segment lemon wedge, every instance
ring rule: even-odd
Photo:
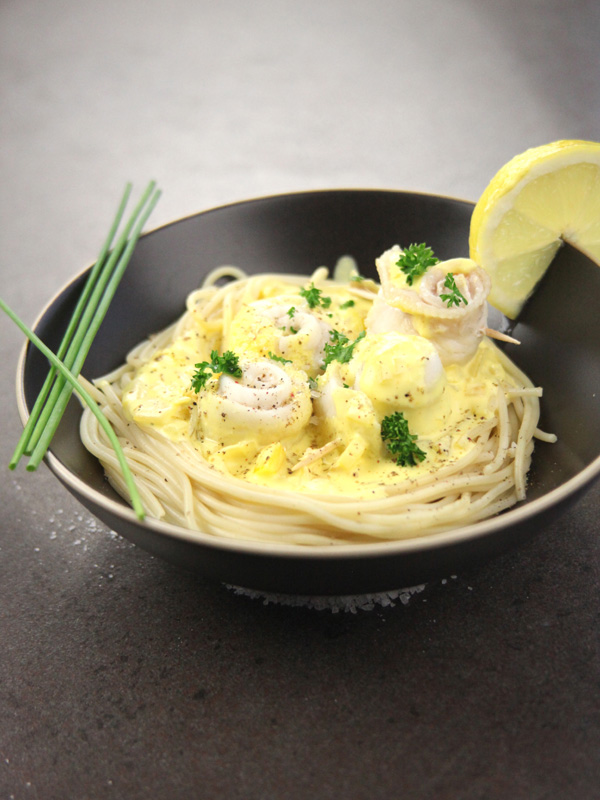
[[[600,143],[577,140],[563,140],[530,149],[516,156],[501,168],[491,180],[474,208],[471,220],[469,243],[471,258],[485,268],[492,280],[489,302],[510,318],[515,318],[547,269],[563,241],[570,243],[594,261],[600,262]]]

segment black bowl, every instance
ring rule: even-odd
[[[600,269],[574,249],[564,247],[512,330],[522,345],[508,345],[510,355],[544,391],[541,427],[558,434],[558,444],[537,443],[526,501],[495,518],[449,532],[396,542],[323,548],[230,541],[149,519],[141,522],[105,480],[100,464],[84,449],[77,434],[81,407],[72,399],[51,446],[46,462],[60,480],[100,521],[149,552],[208,578],[260,591],[307,595],[337,595],[379,592],[419,584],[469,568],[500,553],[538,531],[565,509],[600,474],[600,316],[596,310],[600,293]],[[307,274],[320,265],[334,266],[340,255],[353,255],[362,273],[376,278],[374,259],[391,245],[426,241],[441,259],[468,255],[468,236],[472,204],[455,199],[413,193],[367,190],[331,190],[270,197],[213,209],[143,235],[88,357],[83,373],[92,379],[121,364],[127,351],[149,334],[164,327],[183,312],[185,296],[199,285],[204,275],[218,264],[237,264],[249,273],[271,271]],[[35,330],[55,350],[85,278],[85,271],[60,291],[39,317]],[[33,347],[26,346],[19,367],[19,405],[25,421],[46,373],[47,363]]]

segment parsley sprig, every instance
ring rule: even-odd
[[[211,362],[204,361],[195,364],[196,371],[192,377],[191,386],[192,390],[198,393],[205,387],[208,380],[215,374],[226,373],[234,377],[242,377],[242,371],[239,365],[239,359],[237,355],[230,350],[225,351],[220,357],[217,350],[211,350]]]
[[[439,259],[434,255],[432,249],[424,243],[419,244],[411,244],[406,248],[396,264],[406,276],[406,281],[409,286],[413,285],[414,280],[424,274],[429,267],[439,263]]]
[[[326,344],[324,348],[324,367],[327,367],[331,362],[336,361],[343,363],[349,362],[352,357],[355,346],[359,341],[365,337],[365,331],[362,331],[352,343],[347,336],[336,329],[330,331],[330,336],[331,342]]]
[[[397,411],[383,418],[381,425],[381,437],[391,454],[395,457],[396,463],[400,466],[414,466],[426,458],[426,453],[416,445],[417,436],[409,432],[408,422],[404,416],[403,412]]]
[[[447,307],[450,308],[454,305],[458,307],[462,301],[465,305],[469,304],[467,300],[457,287],[454,277],[452,273],[447,273],[443,286],[449,290],[449,293],[440,294],[440,299],[446,302]]]
[[[331,297],[322,295],[322,290],[318,289],[312,282],[309,287],[300,290],[300,294],[307,302],[310,308],[312,309],[320,306],[324,308],[329,308],[332,301]]]

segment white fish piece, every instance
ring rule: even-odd
[[[331,328],[325,321],[312,312],[305,300],[300,295],[287,295],[274,298],[266,298],[255,301],[241,309],[232,321],[227,340],[222,344],[233,351],[254,352],[257,356],[264,356],[271,350],[292,361],[313,377],[317,374],[323,363],[325,344],[329,341]]]
[[[284,358],[293,354],[299,342],[304,351],[312,352],[314,360],[317,364],[322,364],[324,348],[330,337],[330,327],[322,320],[315,316],[303,302],[294,297],[284,304],[280,302],[275,304],[269,300],[257,301],[251,305],[280,328],[286,328],[288,332],[279,338],[279,348]]]
[[[324,418],[334,417],[336,413],[334,398],[334,393],[339,389],[343,388],[343,382],[339,372],[339,365],[335,363],[330,365],[325,374],[319,383],[319,388],[314,401],[314,408],[317,415]]]
[[[208,386],[198,397],[198,423],[205,437],[216,440],[226,445],[243,440],[253,440],[262,445],[279,440],[295,438],[303,429],[312,414],[312,404],[306,374],[302,371],[262,358],[255,361],[240,361],[242,375],[239,379],[222,373],[215,386]]]
[[[437,349],[444,367],[452,363],[465,363],[474,355],[487,327],[487,298],[492,283],[488,274],[471,259],[459,258],[443,261],[430,268],[410,286],[396,263],[403,252],[396,246],[383,254],[376,262],[382,288],[366,320],[368,333],[377,333],[393,330],[407,334],[418,334],[430,340]],[[463,297],[459,304],[449,306],[442,295],[450,294],[445,282],[448,274],[453,276],[457,288]]]
[[[370,398],[361,390],[347,385],[343,379],[344,367],[336,361],[328,366],[324,375],[320,377],[318,394],[314,402],[314,409],[328,435],[330,441],[334,441],[343,448],[350,446],[356,451],[355,455],[358,459],[367,448],[376,453],[381,449],[380,426]],[[356,463],[353,457],[352,463]]]
[[[383,333],[394,332],[410,335],[415,335],[416,331],[411,318],[411,315],[392,305],[385,298],[383,290],[380,290],[375,299],[368,314],[365,322],[367,334],[370,335]]]
[[[224,373],[220,378],[218,393],[236,404],[257,414],[257,419],[266,419],[288,412],[287,404],[292,392],[292,380],[289,374],[280,366],[274,362],[261,359],[260,361],[246,363],[241,380]]]
[[[388,331],[378,334],[372,334],[358,345],[353,358],[346,369],[345,375],[355,388],[367,394],[380,417],[399,409],[404,410],[428,406],[439,401],[446,383],[446,377],[440,357],[434,344],[423,337],[413,334],[402,334],[396,331]]]

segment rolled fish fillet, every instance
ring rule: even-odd
[[[437,349],[443,364],[464,363],[473,356],[480,342],[487,324],[487,298],[491,285],[489,275],[471,259],[460,258],[443,261],[432,267],[410,287],[407,283],[405,277],[396,264],[402,253],[399,247],[393,247],[376,261],[381,283],[381,290],[366,320],[368,334],[393,330],[406,334],[416,333],[430,340]],[[457,288],[466,301],[449,307],[441,296],[449,293],[445,281],[448,274],[452,274]]]
[[[304,299],[296,295],[282,298],[258,300],[243,308],[233,319],[226,346],[230,348],[254,352],[258,355],[266,355],[271,349],[284,358],[288,358],[301,366],[309,375],[314,376],[319,370],[323,361],[324,348],[330,337],[330,326],[312,313]]]
[[[446,384],[446,378],[439,354],[433,344],[421,336],[413,334],[402,334],[396,331],[388,331],[380,334],[373,334],[358,345],[353,358],[348,365],[346,375],[354,387],[367,395],[380,416],[399,410],[418,408],[431,405],[440,399]]]
[[[334,362],[328,366],[325,374],[319,380],[319,390],[314,402],[315,414],[321,418],[330,438],[338,440],[344,447],[352,445],[356,452],[357,459],[368,448],[375,452],[381,450],[380,425],[374,407],[369,397],[359,389],[349,387],[344,381],[340,363]]]
[[[312,404],[305,372],[262,358],[256,361],[240,361],[243,377],[237,378],[224,374],[219,377],[216,388],[209,387],[198,396],[198,424],[206,438],[216,440],[225,445],[232,444],[246,439],[255,441],[261,446],[277,440],[292,439],[301,433],[312,413]]]
[[[288,333],[280,336],[279,346],[283,356],[293,348],[293,342],[300,339],[306,349],[311,350],[321,361],[325,344],[329,341],[330,329],[326,323],[319,319],[306,307],[300,307],[297,298],[292,298],[292,302],[284,304],[266,305],[261,308],[262,313],[271,319],[278,328],[283,328],[287,326]],[[267,303],[271,301],[257,301]]]

